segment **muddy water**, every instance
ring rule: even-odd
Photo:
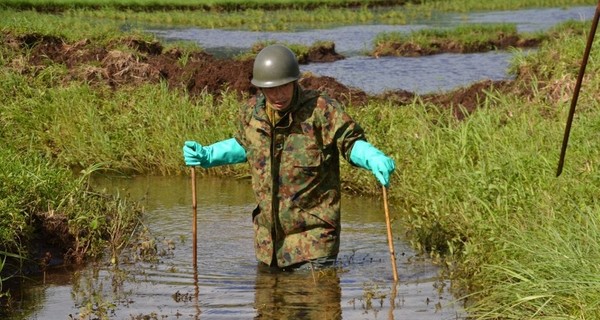
[[[436,13],[427,19],[418,20],[408,25],[369,25],[334,27],[325,29],[295,30],[291,32],[254,32],[238,30],[205,29],[193,28],[168,28],[157,26],[147,29],[160,38],[170,41],[179,40],[194,41],[207,51],[218,56],[231,56],[248,50],[256,42],[269,40],[310,45],[319,40],[333,41],[338,52],[349,58],[332,63],[301,66],[302,71],[309,71],[319,75],[332,77],[346,85],[361,89],[371,94],[376,94],[388,90],[405,90],[421,94],[452,90],[482,80],[504,80],[513,78],[507,69],[513,54],[509,52],[492,52],[480,54],[451,54],[431,57],[409,58],[392,58],[376,59],[365,55],[373,48],[373,40],[378,33],[395,31],[405,33],[424,28],[439,27],[452,27],[466,23],[512,23],[516,25],[519,32],[527,32],[542,31],[567,20],[589,20],[594,16],[595,6],[580,6],[582,7],[537,9],[491,12],[480,12],[460,14]]]
[[[36,278],[37,284],[25,288],[28,298],[23,301],[23,313],[19,319],[68,319],[69,315],[85,315],[86,310],[95,310],[92,315],[104,312],[112,319],[132,319],[139,316],[157,316],[149,319],[253,319],[360,319],[456,319],[462,315],[461,307],[452,303],[453,298],[447,291],[448,283],[437,279],[438,269],[427,260],[418,257],[400,237],[400,230],[396,230],[394,245],[398,258],[398,272],[401,282],[393,293],[392,274],[382,202],[377,199],[344,196],[342,204],[343,210],[342,240],[339,258],[343,267],[340,272],[320,272],[270,273],[258,270],[254,257],[250,215],[254,201],[249,182],[199,177],[197,188],[198,202],[198,266],[196,274],[193,267],[191,225],[192,214],[190,180],[186,177],[144,177],[135,179],[103,180],[97,182],[111,191],[129,195],[144,202],[147,210],[143,222],[151,234],[159,239],[157,244],[158,254],[150,261],[128,261],[122,256],[118,269],[105,262],[75,271],[55,269],[46,275],[46,285]],[[400,214],[391,208],[391,216]]]

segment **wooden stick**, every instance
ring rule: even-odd
[[[196,182],[195,167],[191,166],[191,175],[192,195],[192,199],[193,219],[192,223],[193,245],[193,266],[195,272],[197,268],[197,207],[196,186]]]
[[[387,198],[387,191],[385,186],[382,187],[383,192],[384,206],[386,222],[387,230],[387,235],[390,254],[391,261],[393,272],[393,276],[394,282],[398,282],[398,277],[396,263],[392,232]]]
[[[600,0],[599,0],[592,23],[591,29],[589,33],[583,58],[574,90],[573,98],[572,99],[564,134],[563,139],[556,176],[558,177],[562,173],[569,137],[571,127],[583,78],[587,64],[600,16]]]
[[[194,286],[194,301],[196,309],[196,315],[194,319],[199,319],[200,310],[199,305],[199,284],[198,279],[197,256],[197,201],[196,182],[195,167],[192,166],[191,169],[192,200],[193,216],[192,226],[193,240],[193,264]]]

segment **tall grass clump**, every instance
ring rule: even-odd
[[[11,80],[1,87],[0,95],[6,96],[17,93],[15,98],[5,100],[6,125],[11,128],[5,132],[7,141],[19,149],[35,151],[63,166],[73,168],[85,168],[100,163],[111,169],[132,173],[175,173],[184,169],[181,148],[184,140],[196,140],[203,144],[209,144],[218,140],[232,137],[235,129],[235,120],[241,104],[235,95],[226,93],[218,100],[208,93],[192,100],[189,95],[168,89],[166,84],[147,84],[115,91],[101,85],[94,87],[84,83],[73,82],[69,85],[52,87],[45,83],[39,83],[19,74],[9,73],[7,78]]]
[[[97,166],[88,169],[76,178],[71,171],[56,166],[40,154],[17,152],[9,148],[3,148],[0,153],[0,210],[0,251],[15,254],[26,258],[37,259],[30,255],[37,247],[36,241],[43,241],[49,245],[54,245],[65,254],[65,258],[75,259],[79,262],[86,257],[101,255],[105,251],[108,235],[115,238],[113,232],[108,232],[110,223],[118,223],[125,226],[120,231],[129,232],[133,229],[142,208],[119,197],[106,195],[96,192],[90,188],[88,181],[90,174],[99,169]],[[122,242],[127,238],[121,237]]]
[[[45,109],[46,104],[51,104],[53,88],[61,77],[51,74],[54,68],[49,67],[33,78],[13,71],[9,68],[0,71],[3,80],[0,84],[0,107],[3,111],[0,115],[0,210],[0,281],[20,274],[22,265],[37,266],[41,257],[35,255],[41,242],[55,249],[54,258],[63,259],[68,262],[80,263],[89,258],[98,257],[110,248],[111,254],[116,255],[128,241],[142,211],[140,206],[118,196],[113,196],[94,191],[89,185],[88,181],[91,174],[102,169],[104,165],[97,161],[87,166],[80,172],[72,172],[68,167],[57,162],[55,147],[47,135],[52,123],[56,124],[56,116]],[[67,110],[70,105],[60,104],[60,110]],[[58,125],[67,125],[64,121]]]
[[[511,224],[503,224],[504,231],[497,236],[493,255],[487,256],[473,285],[477,288],[471,297],[473,314],[485,319],[494,319],[500,316],[510,318],[566,318],[591,319],[600,317],[598,305],[600,288],[600,280],[597,276],[600,259],[598,224],[600,220],[600,210],[596,198],[600,191],[598,166],[599,128],[600,115],[598,111],[600,96],[598,92],[598,51],[593,51],[587,66],[571,134],[564,171],[559,178],[555,178],[558,153],[566,119],[566,113],[570,104],[588,33],[580,33],[568,28],[541,48],[537,53],[518,58],[515,69],[520,71],[525,78],[535,78],[532,87],[538,94],[532,98],[531,102],[543,117],[535,127],[554,131],[554,149],[548,171],[540,183],[531,185],[536,188],[532,195],[535,205],[516,217]],[[535,139],[533,143],[540,146],[546,142]],[[589,30],[589,23],[583,28]],[[527,121],[532,121],[530,113]]]

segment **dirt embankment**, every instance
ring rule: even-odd
[[[206,91],[218,97],[224,89],[238,93],[241,97],[245,94],[255,94],[257,89],[251,85],[253,59],[238,60],[232,59],[220,59],[203,52],[184,52],[178,49],[166,49],[158,42],[153,42],[132,38],[124,38],[104,46],[100,46],[86,39],[70,43],[56,37],[33,34],[16,36],[9,33],[1,33],[0,37],[5,46],[9,46],[13,50],[22,51],[29,50],[29,54],[21,56],[28,58],[12,60],[9,66],[24,73],[37,73],[51,63],[62,63],[68,68],[68,75],[64,81],[76,80],[87,82],[91,84],[106,83],[113,87],[166,81],[170,88],[186,90],[192,97]],[[403,90],[390,91],[374,96],[370,95],[359,89],[345,86],[332,77],[305,75],[299,82],[305,88],[321,90],[342,103],[363,106],[371,100],[387,100],[399,105],[411,104],[417,95]],[[458,119],[464,117],[464,111],[470,112],[478,107],[481,96],[493,87],[499,90],[508,89],[511,82],[503,81],[482,81],[469,87],[442,94],[418,96],[422,100],[443,107],[453,108]],[[304,56],[300,57],[300,63],[320,63],[334,61],[345,58],[335,52],[335,45],[314,47]],[[132,50],[126,52],[121,49],[124,44]]]

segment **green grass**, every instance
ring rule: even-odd
[[[134,0],[97,0],[92,2],[83,0],[6,0],[1,4],[8,7],[69,8],[104,8],[108,7],[123,8],[153,9],[178,8],[202,9],[213,8],[229,9],[250,8],[296,8],[303,9],[328,6],[333,7],[354,7],[358,2],[362,6],[389,6],[390,1],[372,0],[355,1],[341,0],[221,0],[148,0],[144,1]],[[592,5],[596,3],[591,0],[517,0],[495,1],[461,0],[430,0],[426,1],[395,1],[396,5],[411,5],[439,10],[464,12],[478,10],[512,10],[525,8],[546,7],[555,7],[581,5]]]
[[[427,1],[423,1],[419,6],[423,9],[456,12],[491,11],[529,9],[553,7],[565,7],[589,5],[595,5],[598,3],[593,0],[574,0],[570,1],[556,0],[514,0],[492,1],[466,0],[431,0]]]
[[[599,240],[600,208],[596,199],[600,189],[600,102],[599,51],[593,49],[580,95],[563,174],[557,179],[555,173],[571,96],[584,48],[589,23],[552,30],[552,36],[535,52],[516,56],[512,69],[517,75],[516,91],[530,94],[488,92],[483,107],[462,121],[456,120],[450,111],[417,100],[407,106],[371,102],[366,108],[346,107],[365,129],[369,141],[394,158],[398,168],[391,180],[390,198],[396,234],[406,233],[414,246],[444,265],[457,296],[466,298],[468,312],[476,318],[485,319],[563,318],[576,319],[598,319],[600,249]],[[89,228],[83,234],[95,234],[107,226],[104,216],[116,206],[104,205],[94,209],[98,198],[87,192],[83,181],[64,183],[67,168],[105,168],[146,173],[181,174],[185,172],[181,152],[181,142],[191,139],[207,144],[232,136],[240,103],[233,94],[225,94],[222,101],[206,94],[194,100],[184,93],[170,90],[162,83],[116,89],[66,80],[64,66],[50,64],[34,73],[15,68],[27,53],[0,45],[0,109],[0,141],[3,145],[0,167],[5,174],[0,181],[16,181],[3,185],[2,212],[17,226],[27,229],[31,211],[41,211],[48,206],[68,211],[76,228]],[[345,185],[358,192],[378,195],[380,190],[371,174],[343,163],[342,174]],[[209,173],[228,175],[246,173],[244,167],[212,168]],[[62,206],[68,195],[79,195],[72,210]],[[8,245],[14,235],[2,235]]]
[[[326,6],[343,7],[357,5],[357,1],[339,0],[229,0],[147,0],[143,1],[135,0],[97,0],[93,1],[77,0],[7,0],[3,1],[3,6],[20,8],[25,7],[54,8],[104,8],[108,7],[119,8],[154,9],[182,8],[199,9],[230,9],[237,10],[245,8],[302,8],[302,9]],[[387,1],[375,0],[362,0],[359,5],[368,6],[374,6],[385,3]],[[399,1],[398,4],[402,4],[405,1]]]
[[[347,6],[356,5],[354,1],[335,0],[293,1],[283,0],[277,1],[253,0],[243,1],[203,1],[177,0],[151,1],[125,0],[86,1],[68,0],[5,0],[0,7],[7,9],[1,15],[8,17],[18,15],[17,11],[24,10],[28,15],[46,12],[61,18],[52,24],[46,24],[47,28],[61,30],[60,26],[67,25],[61,32],[73,32],[69,25],[83,19],[96,23],[99,29],[112,28],[116,23],[121,29],[139,28],[150,25],[169,26],[195,26],[205,28],[217,28],[272,31],[360,24],[391,24],[404,25],[427,17],[431,17],[437,12],[467,12],[489,10],[510,10],[546,7],[566,7],[597,4],[592,0],[528,0],[494,1],[457,0],[445,1],[422,1],[417,5],[410,1],[397,3],[393,6],[378,7],[379,1],[361,1],[361,6],[357,8]],[[92,28],[88,31],[93,35],[100,31]],[[32,24],[37,23],[37,19],[31,19]]]

